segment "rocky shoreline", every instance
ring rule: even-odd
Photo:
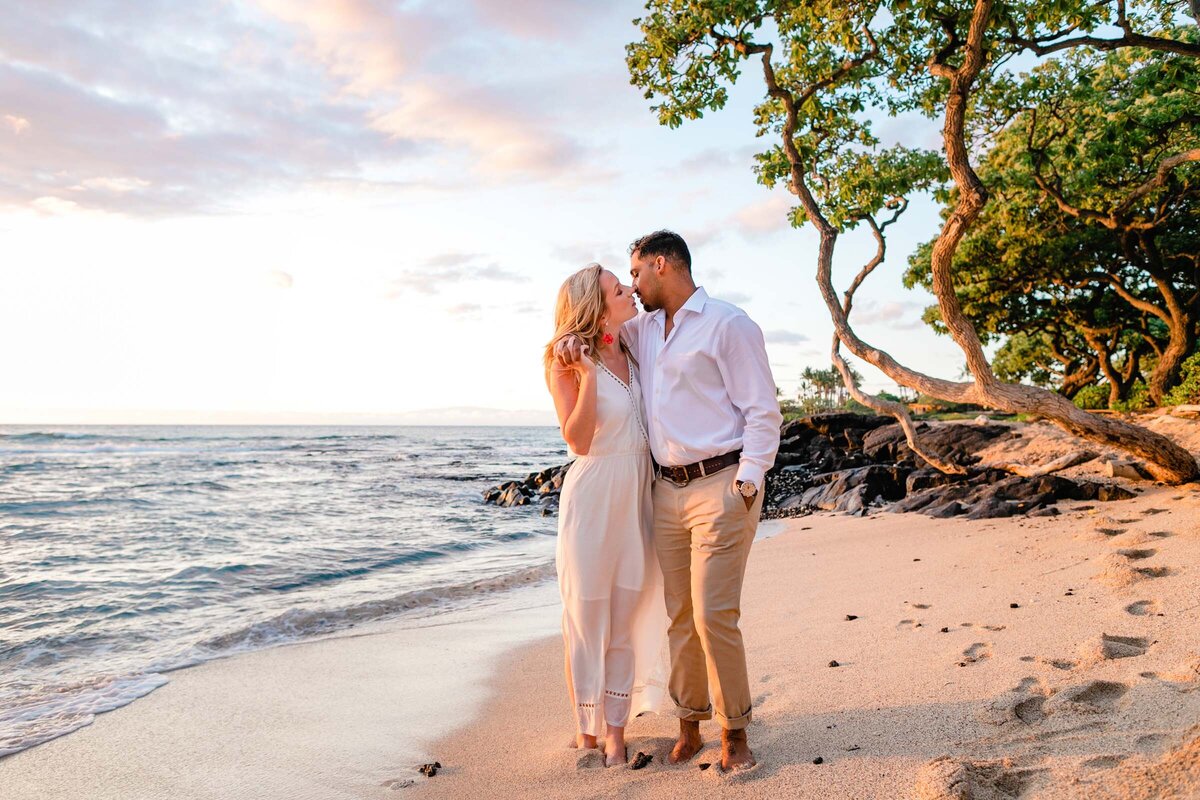
[[[1058,513],[1057,502],[1064,500],[1104,502],[1132,498],[1133,493],[1113,483],[1075,480],[1055,475],[1024,477],[1002,470],[978,465],[977,452],[1002,439],[1022,435],[1009,426],[985,422],[917,424],[923,444],[942,457],[966,468],[966,475],[948,475],[924,465],[908,448],[901,427],[887,417],[838,412],[814,415],[785,422],[781,430],[781,444],[775,464],[765,477],[763,519],[802,516],[821,509],[865,516],[872,511],[915,512],[938,518],[957,517],[980,519],[1020,515],[1049,517]],[[504,507],[535,505],[545,517],[555,513],[562,484],[570,464],[552,467],[484,490],[484,502]]]

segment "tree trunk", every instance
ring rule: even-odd
[[[970,402],[1013,413],[1037,414],[1049,419],[1072,434],[1146,458],[1155,478],[1172,484],[1200,479],[1200,467],[1189,453],[1169,439],[1138,426],[1086,413],[1061,395],[1038,387],[1001,383],[992,372],[975,329],[964,316],[955,294],[951,264],[961,238],[986,202],[986,189],[970,166],[964,138],[964,122],[971,84],[984,64],[983,39],[991,9],[990,0],[976,0],[962,66],[956,69],[934,63],[931,69],[936,76],[950,79],[943,134],[949,166],[959,192],[957,205],[948,218],[933,249],[932,266],[933,287],[946,325],[965,356],[974,381],[969,383],[934,378],[902,365],[886,352],[861,340],[854,332],[832,285],[832,263],[838,230],[826,219],[808,185],[808,170],[794,140],[797,123],[796,97],[778,85],[768,49],[764,49],[762,61],[769,94],[783,102],[786,112],[781,141],[789,163],[789,185],[820,237],[817,267],[817,284],[834,324],[836,336],[853,354],[876,367],[897,383],[932,396],[956,402]]]
[[[1083,387],[1090,385],[1095,381],[1099,371],[1099,361],[1093,358],[1088,360],[1084,365],[1070,372],[1065,372],[1062,383],[1058,390],[1060,394],[1069,399],[1073,399]]]

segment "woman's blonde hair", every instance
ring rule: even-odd
[[[603,329],[601,319],[606,309],[606,303],[600,281],[604,268],[598,263],[593,262],[574,273],[565,280],[559,290],[556,305],[554,335],[545,348],[543,358],[545,368],[549,370],[554,359],[554,347],[563,338],[570,335],[578,336],[584,345],[588,347],[591,357],[595,358],[599,350]]]

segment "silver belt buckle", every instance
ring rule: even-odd
[[[686,468],[674,467],[670,467],[668,472],[664,472],[664,476],[674,484],[681,487],[685,487],[691,482],[687,472]],[[682,481],[676,478],[677,471],[682,474]]]

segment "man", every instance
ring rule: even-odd
[[[630,246],[632,285],[646,311],[623,325],[621,332],[638,361],[651,450],[657,466],[653,491],[655,544],[664,577],[671,657],[670,693],[680,720],[680,733],[670,757],[673,764],[690,760],[703,747],[698,723],[715,716],[723,728],[721,766],[727,770],[745,769],[756,764],[745,731],[752,712],[744,646],[738,625],[743,575],[761,510],[763,480],[777,453],[782,419],[760,329],[741,309],[710,297],[692,281],[690,252],[680,235],[664,230],[640,238]],[[579,343],[572,339],[559,346],[560,358],[567,364],[579,359]]]

